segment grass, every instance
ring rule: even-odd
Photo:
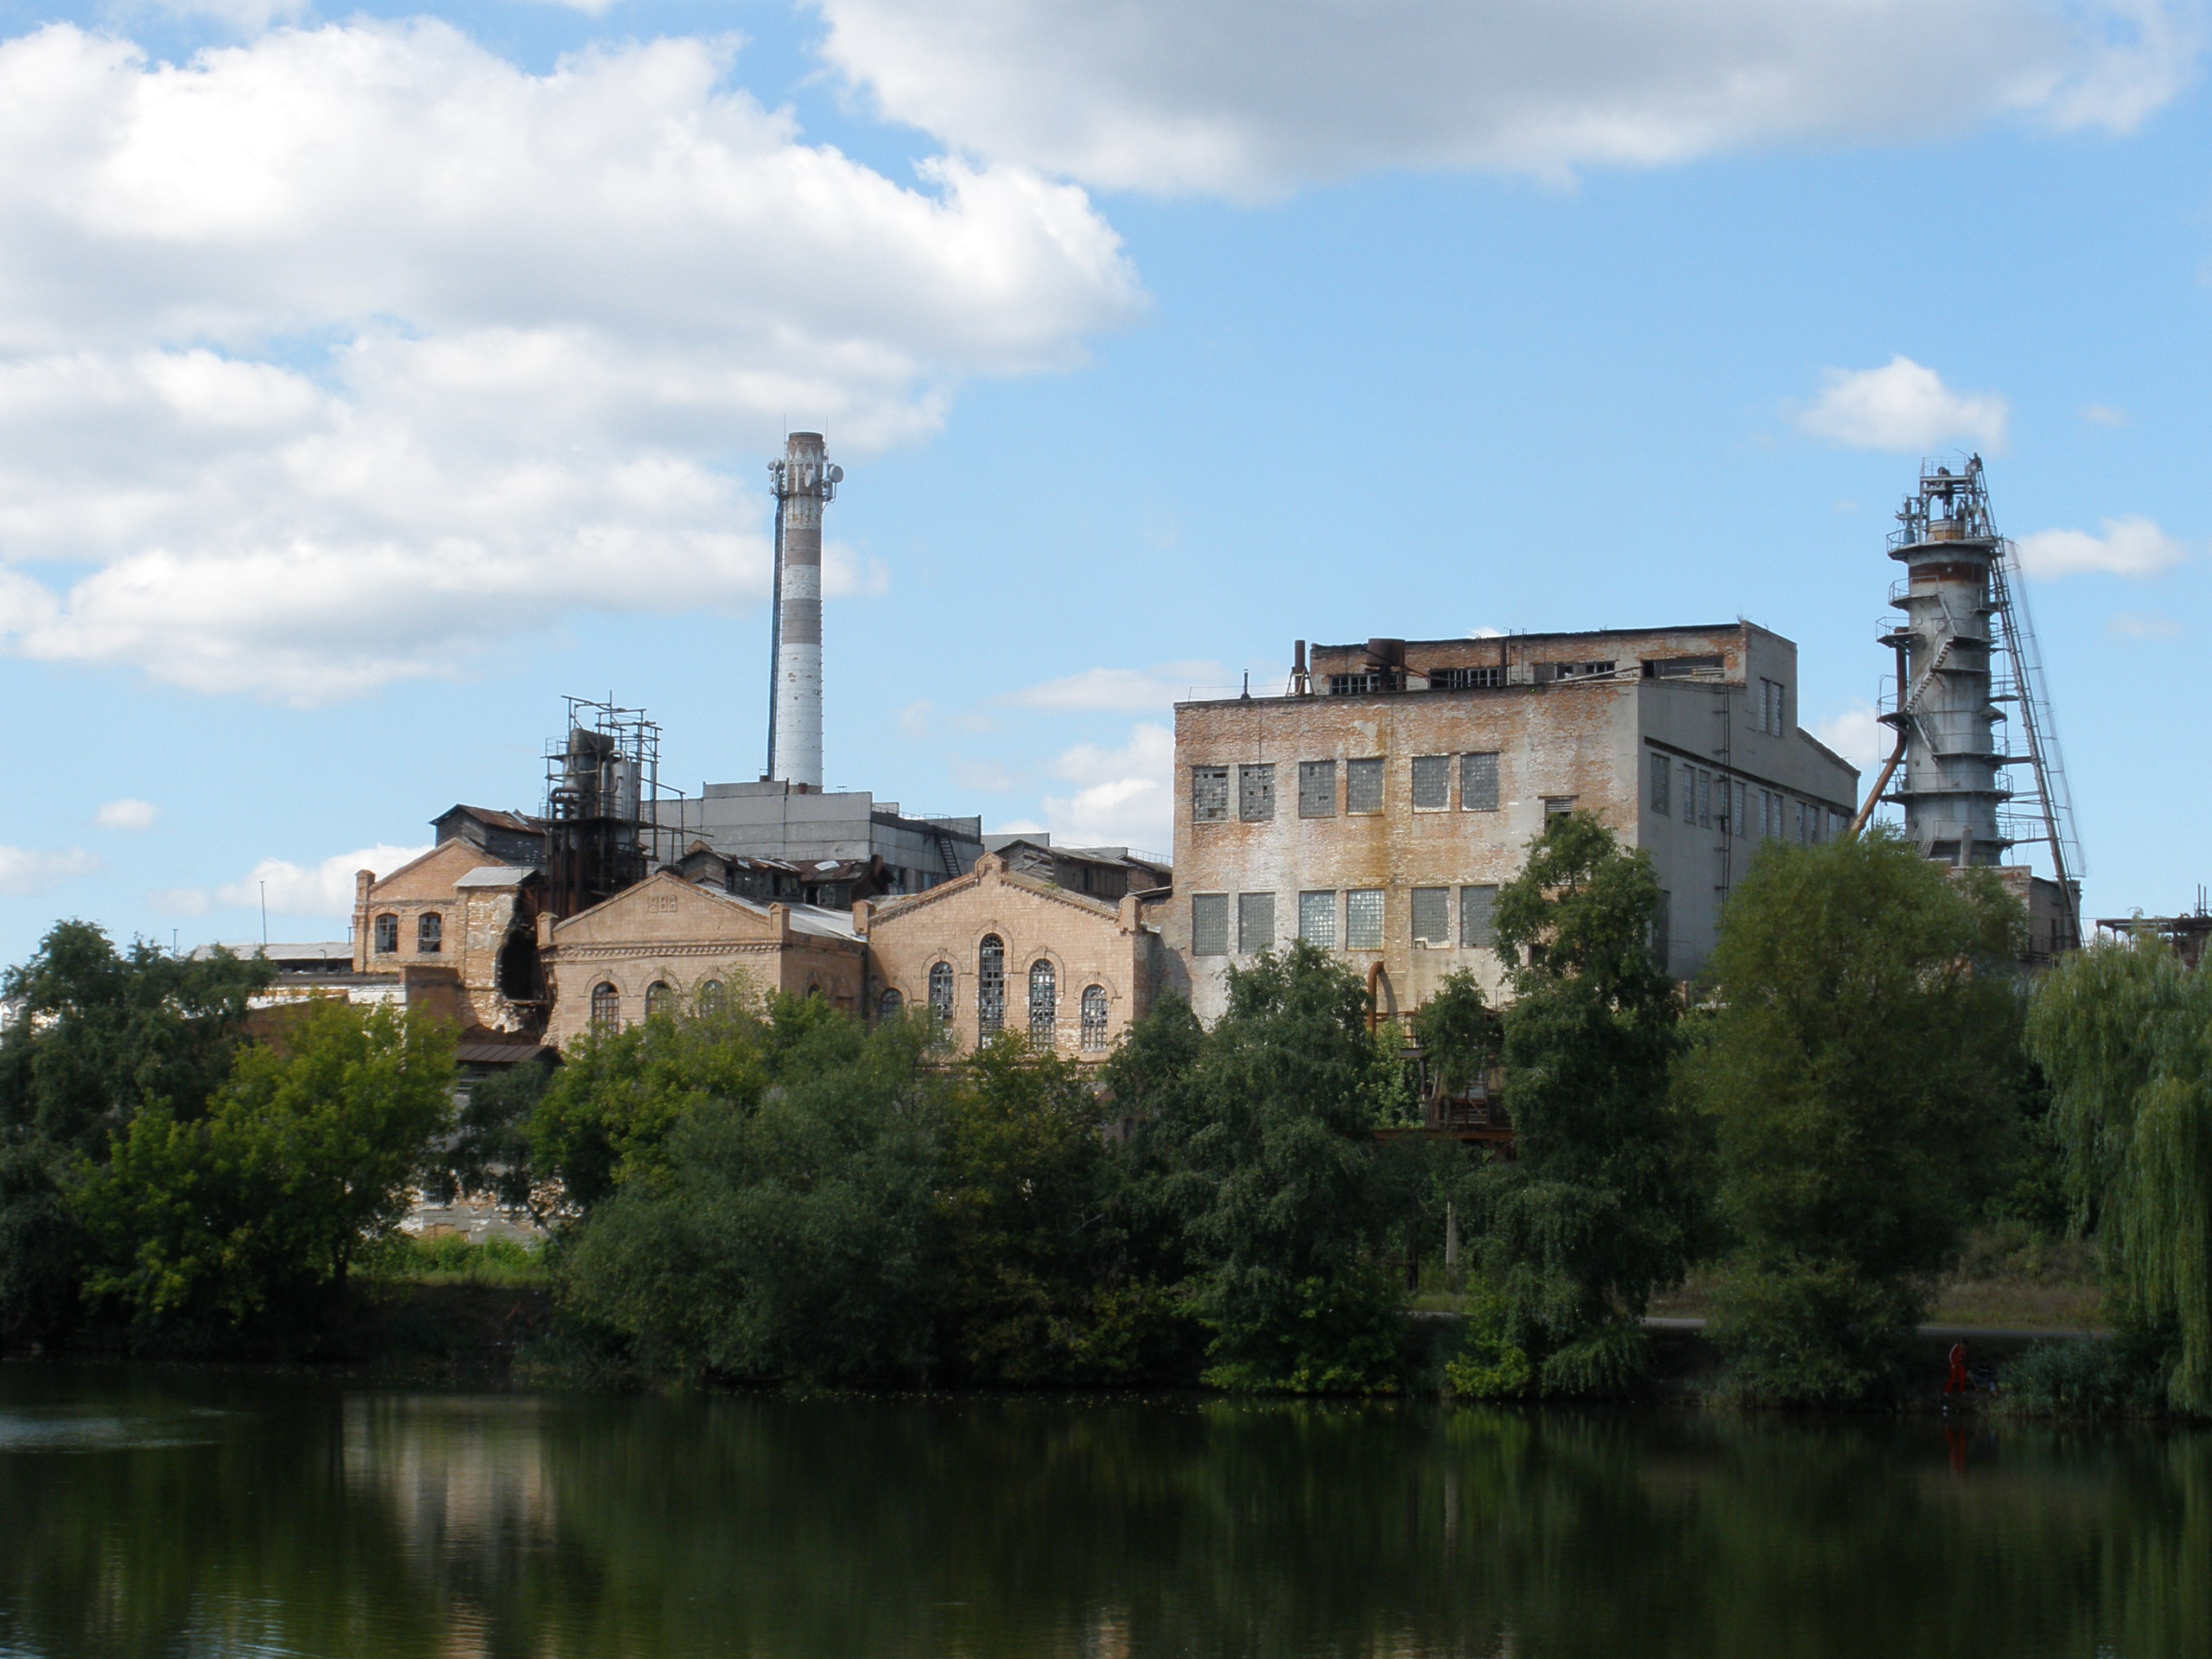
[[[458,1233],[422,1237],[400,1233],[383,1242],[368,1269],[375,1278],[386,1282],[448,1286],[458,1285],[515,1288],[545,1286],[552,1282],[542,1243],[529,1243],[495,1236],[475,1243]]]

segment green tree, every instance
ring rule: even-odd
[[[1653,1291],[1679,1279],[1691,1256],[1698,1214],[1694,1137],[1669,1099],[1669,1073],[1680,1046],[1678,995],[1649,949],[1659,891],[1647,855],[1624,851],[1591,813],[1552,817],[1518,878],[1500,888],[1494,918],[1501,953],[1512,962],[1513,999],[1503,1014],[1503,1060],[1516,1142],[1515,1160],[1485,1171],[1482,1251],[1497,1286],[1499,1328],[1477,1333],[1497,1351],[1495,1374],[1516,1374],[1510,1351],[1521,1351],[1541,1393],[1613,1394],[1635,1384],[1649,1367],[1641,1321]]]
[[[30,960],[0,978],[0,995],[22,1000],[24,1014],[0,1035],[0,1339],[51,1339],[67,1330],[78,1308],[85,1242],[65,1194],[79,1160],[105,1160],[110,1141],[150,1104],[183,1120],[197,1118],[229,1072],[252,995],[272,976],[269,964],[218,952],[208,961],[179,960],[143,940],[120,952],[100,929],[78,920],[54,926]]]
[[[1185,1234],[1198,1265],[1195,1306],[1211,1332],[1209,1380],[1220,1386],[1308,1391],[1353,1391],[1393,1386],[1401,1364],[1402,1299],[1380,1250],[1391,1216],[1376,1168],[1375,1122],[1399,1081],[1366,1030],[1366,992],[1353,972],[1302,941],[1229,973],[1229,1010],[1200,1045],[1188,1083],[1179,1089],[1178,1114],[1151,1126],[1170,1201],[1181,1208]]]
[[[2158,941],[2092,945],[2056,965],[2034,991],[2027,1026],[2028,1046],[2050,1083],[2050,1131],[2062,1149],[2065,1185],[2077,1224],[2101,1235],[2115,1281],[2113,1303],[2133,1337],[2165,1337],[2167,1400],[2182,1411],[2212,1415],[2212,982]]]
[[[925,1377],[945,1297],[942,1225],[936,1204],[945,1079],[928,1061],[931,1036],[923,1020],[892,1020],[871,1031],[835,1010],[781,998],[766,1018],[727,1014],[648,1022],[638,1050],[597,1044],[587,1054],[630,1056],[604,1069],[613,1098],[601,1117],[629,1135],[601,1198],[578,1226],[564,1268],[563,1293],[574,1311],[617,1338],[648,1369],[743,1379],[856,1382]],[[571,1124],[589,1122],[603,1103],[571,1093],[565,1074],[545,1098]],[[633,1133],[637,1125],[655,1125],[650,1143]]]
[[[181,1118],[165,1102],[146,1104],[116,1139],[105,1165],[86,1163],[71,1203],[95,1250],[88,1291],[125,1305],[142,1321],[214,1317],[240,1322],[301,1293],[343,1292],[350,1262],[362,1247],[394,1228],[410,1204],[411,1184],[450,1118],[454,1034],[449,1027],[337,1001],[319,1001],[289,1012],[270,1042],[238,1050],[231,1077],[198,1118]]]
[[[2018,910],[1988,871],[1953,872],[1929,861],[1891,831],[1881,830],[1811,849],[1770,844],[1730,899],[1708,972],[1716,1007],[1707,1037],[1684,1068],[1684,1091],[1710,1119],[1718,1146],[1719,1209],[1734,1240],[1717,1336],[1749,1391],[1776,1401],[1846,1402],[1878,1391],[1925,1306],[1928,1281],[1955,1256],[1962,1230],[2008,1147],[2022,1083],[2012,950]]]

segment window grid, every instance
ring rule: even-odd
[[[1106,1049],[1109,1020],[1109,1001],[1103,986],[1094,984],[1084,988],[1080,1000],[1080,1046],[1085,1052],[1099,1052]]]
[[[1700,827],[1710,828],[1712,823],[1712,793],[1713,774],[1700,769],[1697,778],[1696,811],[1698,823]]]
[[[602,982],[593,988],[590,1002],[590,1021],[594,1027],[604,1031],[614,1029],[620,1023],[620,994],[611,983]]]
[[[1239,818],[1245,822],[1270,822],[1274,817],[1274,766],[1271,764],[1242,765],[1238,769],[1239,798]]]
[[[1003,941],[996,934],[985,937],[979,946],[978,1020],[979,1038],[986,1039],[999,1033],[1003,1027],[1006,995]]]
[[[658,1014],[669,1012],[668,1001],[670,988],[665,982],[657,981],[648,986],[644,997],[644,1015],[649,1021]]]
[[[1194,894],[1192,900],[1192,946],[1194,956],[1224,956],[1229,954],[1229,896],[1224,893]]]
[[[1299,813],[1302,818],[1333,817],[1337,811],[1336,761],[1331,760],[1300,762],[1299,775]]]
[[[1476,752],[1461,756],[1461,808],[1465,810],[1497,810],[1499,804],[1499,757],[1497,752]]]
[[[1379,950],[1384,946],[1385,894],[1382,890],[1354,890],[1346,893],[1345,949],[1357,950]]]
[[[1301,892],[1299,897],[1299,938],[1320,950],[1335,950],[1337,942],[1336,890]]]
[[[1194,766],[1192,770],[1192,815],[1194,823],[1225,822],[1228,818],[1229,801],[1229,772],[1227,767]]]
[[[897,1019],[903,1013],[903,995],[896,988],[887,988],[881,994],[879,1000],[879,1017],[887,1020]]]
[[[1237,909],[1238,954],[1253,955],[1272,948],[1275,940],[1274,915],[1274,893],[1239,893]]]
[[[417,918],[417,951],[423,954],[436,954],[442,951],[442,918],[439,912],[423,912]]]
[[[1416,944],[1447,948],[1452,943],[1450,909],[1451,891],[1447,887],[1414,887],[1411,893],[1412,937]]]
[[[1382,758],[1355,759],[1347,762],[1346,808],[1347,814],[1380,814],[1383,807],[1384,761]]]
[[[1033,1048],[1047,1051],[1055,1048],[1057,1041],[1057,976],[1052,963],[1042,958],[1033,963],[1028,976],[1028,1038]]]
[[[703,1016],[719,1015],[724,1009],[724,987],[721,981],[709,979],[701,983],[695,995],[695,1006],[698,1014]]]
[[[954,969],[949,962],[940,961],[931,966],[928,977],[928,1002],[931,1016],[939,1022],[949,1024],[954,1017],[955,995]]]
[[[398,950],[399,923],[396,914],[378,915],[374,923],[374,948],[377,954],[396,954]]]
[[[1446,810],[1450,807],[1451,757],[1445,755],[1415,756],[1411,762],[1411,791],[1412,805],[1414,810]]]
[[[1495,884],[1463,886],[1459,891],[1460,946],[1468,949],[1495,947],[1493,915],[1497,888]]]
[[[1671,764],[1666,756],[1656,753],[1649,754],[1648,768],[1649,775],[1649,808],[1659,815],[1671,815],[1670,797]]]

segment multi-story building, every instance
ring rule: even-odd
[[[1289,694],[1177,705],[1173,903],[1164,907],[1167,944],[1188,962],[1193,1007],[1208,1021],[1224,1011],[1226,968],[1298,937],[1343,956],[1364,974],[1381,1013],[1409,1012],[1453,969],[1467,968],[1494,989],[1503,974],[1491,931],[1491,906],[1550,816],[1586,808],[1654,861],[1662,893],[1655,945],[1672,975],[1695,976],[1713,943],[1721,905],[1762,838],[1821,842],[1847,827],[1857,805],[1857,770],[1797,726],[1795,644],[1741,620],[1721,626],[1316,646],[1308,663],[1301,641]]]
[[[984,850],[980,817],[907,816],[897,803],[879,801],[866,791],[825,791],[789,782],[763,782],[704,785],[701,797],[661,799],[648,809],[653,823],[664,832],[673,830],[685,848],[699,842],[726,856],[780,860],[798,866],[880,862],[885,893],[915,893],[966,873]]]

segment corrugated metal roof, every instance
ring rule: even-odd
[[[518,886],[539,872],[535,866],[507,865],[486,865],[474,868],[454,880],[454,888],[494,888]]]

